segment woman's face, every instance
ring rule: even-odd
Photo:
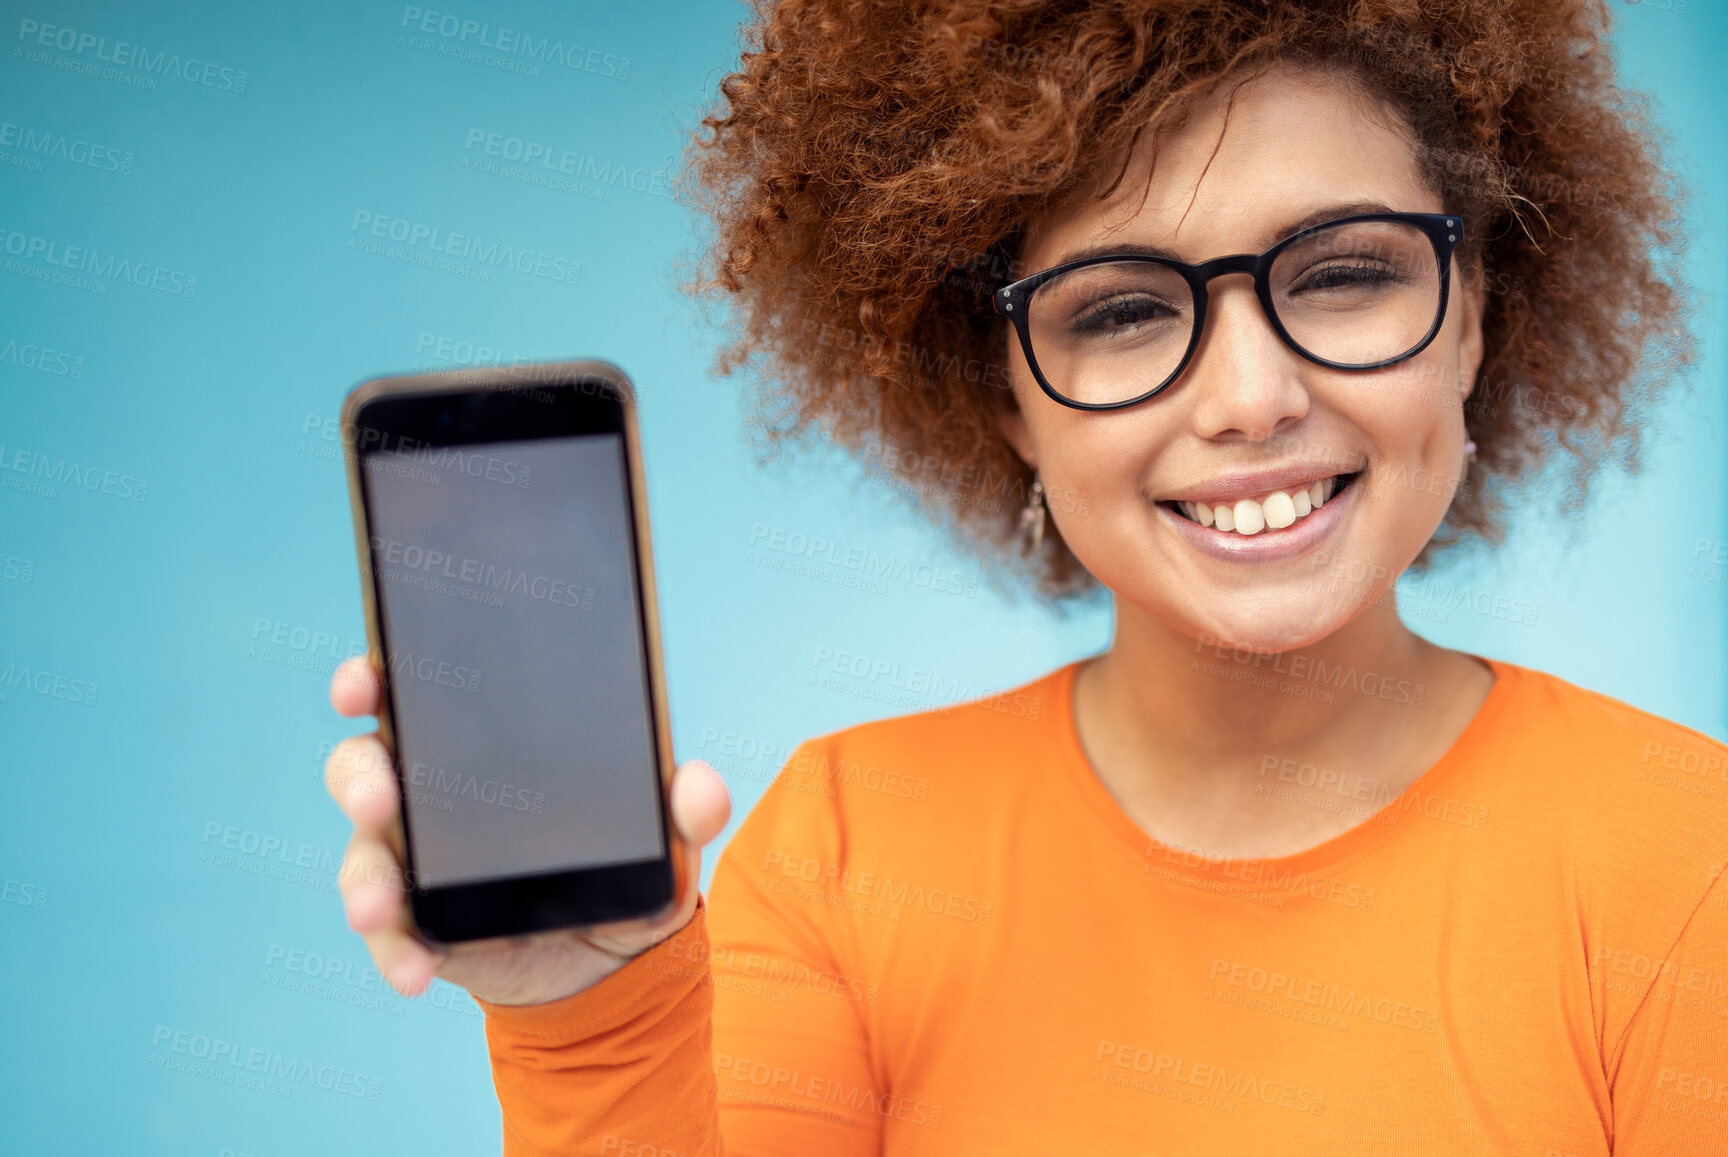
[[[1445,513],[1464,465],[1462,406],[1481,362],[1480,294],[1463,288],[1454,262],[1449,306],[1437,338],[1415,358],[1376,371],[1339,371],[1306,360],[1279,339],[1263,313],[1249,275],[1229,274],[1214,280],[1200,345],[1179,380],[1146,402],[1116,411],[1090,412],[1063,406],[1038,389],[1017,340],[1010,340],[1010,370],[1019,411],[1004,418],[1005,432],[1026,460],[1039,468],[1055,521],[1079,561],[1118,595],[1179,632],[1265,652],[1298,648],[1331,634],[1387,588],[1427,543]],[[1369,211],[1448,212],[1422,178],[1410,135],[1344,79],[1280,66],[1239,88],[1225,122],[1226,91],[1198,107],[1186,127],[1158,142],[1155,169],[1145,144],[1108,200],[1083,195],[1032,224],[1020,257],[1026,272],[1049,268],[1098,245],[1154,246],[1192,264],[1229,254],[1259,253],[1313,218]],[[1284,520],[1284,493],[1297,511],[1315,482],[1338,491],[1323,505],[1285,527],[1250,534],[1203,525],[1197,502],[1231,508],[1242,498]]]

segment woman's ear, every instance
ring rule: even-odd
[[[1483,331],[1483,317],[1485,309],[1485,271],[1479,266],[1464,270],[1461,280],[1462,329],[1459,348],[1459,380],[1463,390],[1463,397],[1466,401],[1473,392],[1485,354]]]
[[[1036,451],[1029,429],[1016,398],[1012,398],[996,412],[998,425],[1005,438],[1021,459],[1036,470],[1038,465]]]

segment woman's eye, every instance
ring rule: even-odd
[[[1344,288],[1367,288],[1399,282],[1403,279],[1394,267],[1383,262],[1372,261],[1351,263],[1331,262],[1307,270],[1290,285],[1289,292],[1320,291]]]
[[[1142,294],[1130,297],[1119,297],[1098,303],[1078,315],[1073,322],[1074,330],[1086,333],[1108,333],[1136,327],[1160,320],[1178,316],[1178,312],[1166,302]]]

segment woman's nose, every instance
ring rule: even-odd
[[[1242,274],[1221,275],[1209,287],[1207,313],[1199,344],[1185,374],[1187,390],[1192,391],[1195,432],[1208,439],[1237,437],[1254,442],[1264,441],[1284,426],[1300,420],[1310,408],[1310,398],[1302,379],[1301,358],[1281,340],[1255,294],[1252,277]]]

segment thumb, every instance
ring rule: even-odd
[[[693,847],[700,848],[713,840],[725,827],[730,817],[731,806],[728,788],[717,770],[703,760],[692,760],[679,765],[674,775],[671,796],[672,818],[682,838]]]

